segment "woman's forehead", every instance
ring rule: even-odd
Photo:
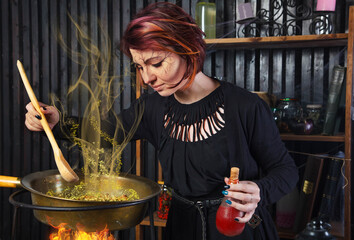
[[[146,64],[151,61],[156,59],[158,60],[162,58],[164,58],[168,56],[169,52],[164,51],[148,50],[144,50],[130,49],[130,50],[132,57],[133,62],[140,64],[142,63]]]

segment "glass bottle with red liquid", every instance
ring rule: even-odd
[[[243,217],[245,212],[241,212],[233,207],[226,203],[226,200],[230,200],[230,198],[228,197],[224,197],[221,204],[218,209],[216,215],[216,227],[220,233],[226,236],[233,236],[240,235],[244,229],[245,225],[245,223],[240,223],[235,220],[235,218]],[[232,167],[230,172],[229,185],[234,184],[238,184],[239,180],[238,178],[239,174],[239,168],[235,167]]]
[[[171,193],[163,181],[158,181],[158,184],[160,184],[162,189],[158,198],[158,205],[157,216],[161,219],[166,219],[168,218],[168,214],[170,207],[172,197]]]

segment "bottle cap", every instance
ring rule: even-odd
[[[239,175],[239,168],[237,167],[232,167],[230,173],[230,179],[238,179]]]
[[[307,103],[306,108],[317,109],[322,108],[322,105],[320,104],[308,104]]]

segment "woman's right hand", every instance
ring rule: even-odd
[[[25,124],[28,129],[32,131],[43,131],[43,129],[42,125],[40,121],[41,118],[40,115],[33,106],[31,102],[26,105],[27,114],[26,112],[25,117]],[[50,106],[43,103],[39,102],[39,104],[41,108],[41,112],[44,114],[51,129],[59,122],[59,113],[57,109],[53,106]]]

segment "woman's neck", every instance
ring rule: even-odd
[[[193,82],[189,88],[175,92],[174,95],[176,100],[183,104],[191,104],[200,100],[215,90],[220,84],[218,81],[207,76],[204,73],[200,72],[198,73],[197,73]]]

